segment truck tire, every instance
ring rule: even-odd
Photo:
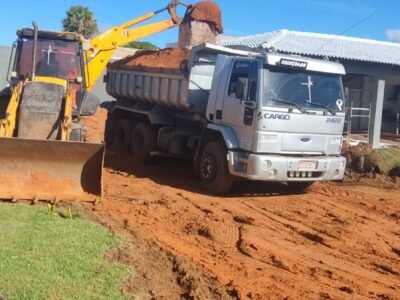
[[[308,190],[312,185],[315,182],[311,181],[300,181],[296,182],[295,181],[291,182],[287,182],[287,184],[290,190],[297,192],[304,192]]]
[[[207,144],[204,149],[201,155],[199,171],[201,180],[203,185],[206,190],[212,193],[217,194],[225,194],[229,192],[232,186],[233,182],[233,178],[228,169],[227,160],[227,151],[226,147],[216,140]]]
[[[129,147],[130,153],[134,158],[143,163],[148,163],[151,159],[151,152],[156,150],[157,140],[157,130],[148,123],[139,123],[133,130],[131,134],[130,143]]]
[[[116,153],[125,153],[127,152],[129,148],[129,144],[132,128],[132,122],[127,119],[120,119],[117,123],[114,132],[114,142],[113,149],[114,147]]]

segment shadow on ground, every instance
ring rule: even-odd
[[[105,161],[105,167],[112,171],[127,173],[127,176],[131,175],[137,178],[147,178],[161,185],[165,185],[171,187],[205,195],[210,195],[203,188],[199,178],[194,175],[191,160],[181,160],[169,158],[158,157],[154,158],[152,162],[147,164],[143,164],[136,161],[128,155],[114,154],[112,155],[107,155]],[[293,194],[298,194],[296,191],[290,190],[285,183],[265,182],[250,181],[238,179],[235,183],[230,193],[224,197],[240,197],[269,196],[275,196]]]

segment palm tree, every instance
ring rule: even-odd
[[[62,23],[64,31],[73,32],[83,35],[87,39],[93,37],[98,31],[97,19],[95,21],[94,15],[89,9],[88,7],[79,6],[79,5],[77,6],[72,6],[67,12],[66,10],[67,17],[63,19]]]
[[[124,46],[124,47],[129,48],[139,49],[146,50],[155,50],[159,49],[158,47],[153,44],[149,42],[133,41],[135,42],[131,42],[125,45]]]

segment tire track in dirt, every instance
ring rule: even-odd
[[[97,207],[93,210],[88,210],[85,208],[87,213],[94,218],[94,220],[106,227],[111,231],[123,236],[125,240],[129,242],[123,249],[114,249],[106,255],[109,260],[125,264],[132,267],[132,274],[129,279],[125,282],[121,288],[124,294],[133,295],[141,299],[231,299],[229,291],[219,285],[215,278],[205,274],[184,257],[179,256],[171,252],[164,247],[151,237],[147,236],[142,233],[137,231],[128,219],[114,218],[115,212],[111,211],[98,213]],[[118,215],[123,216],[124,209],[117,209]]]
[[[369,276],[365,276],[364,272],[369,272],[361,268],[357,271],[357,267],[353,264],[351,262],[343,261],[339,258],[331,256],[329,255],[318,255],[314,256],[312,260],[308,260],[314,263],[324,263],[329,265],[329,268],[335,269],[339,271],[350,272],[353,270],[356,270],[359,276],[363,276],[368,279],[374,278],[374,274],[369,273]],[[247,203],[243,203],[243,201],[239,201],[243,204],[254,210],[258,213],[283,226],[285,229],[288,228],[293,231],[311,241],[317,243],[324,245],[331,249],[332,247],[323,243],[324,239],[320,237],[306,231],[308,229],[299,230],[293,222],[288,222],[281,218],[277,218],[277,217],[263,211],[262,212]],[[301,260],[307,260],[307,258],[312,257],[309,252],[309,254],[304,254]],[[382,284],[386,283],[383,280]]]
[[[199,183],[191,172],[191,166],[187,162],[160,160],[152,165],[143,166],[134,162],[127,163],[126,158],[117,158],[116,162],[108,162],[105,177],[106,199],[92,213],[119,234],[129,237],[132,244],[148,243],[158,250],[153,253],[139,251],[138,255],[145,262],[137,276],[146,271],[160,251],[187,262],[191,266],[186,268],[193,277],[200,278],[194,284],[201,291],[209,291],[209,299],[221,299],[225,297],[237,299],[323,299],[378,298],[395,299],[400,292],[399,268],[400,264],[400,230],[396,229],[400,221],[395,215],[400,212],[400,201],[397,201],[400,189],[382,190],[373,187],[318,184],[306,195],[288,195],[284,185],[267,185],[251,183],[249,187],[240,183],[231,195],[221,198],[202,193]],[[175,282],[181,294],[185,294],[185,290],[178,281],[178,272],[165,271],[169,281]],[[166,270],[174,269],[172,260],[160,260],[159,265],[167,265]],[[126,284],[134,286],[144,284],[133,279]],[[165,289],[173,294],[176,287],[167,285]],[[157,289],[153,289],[156,298],[160,295]],[[210,292],[209,285],[218,292]]]

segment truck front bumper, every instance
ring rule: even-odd
[[[246,178],[250,180],[269,181],[324,181],[341,180],[344,175],[346,163],[346,159],[341,156],[326,156],[304,157],[298,157],[278,155],[246,154],[239,152],[228,151],[228,164],[230,173],[235,176]]]

